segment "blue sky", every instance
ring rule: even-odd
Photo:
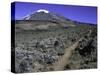
[[[15,18],[16,20],[20,20],[25,16],[34,12],[40,9],[45,9],[51,12],[53,12],[63,16],[67,18],[81,22],[90,23],[97,24],[97,7],[86,6],[82,6],[70,5],[65,5],[51,4],[37,3],[31,3],[27,2],[29,3],[25,2],[15,2]]]

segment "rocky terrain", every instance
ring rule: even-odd
[[[95,25],[89,25],[87,24],[81,25],[72,21],[66,19],[66,22],[64,19],[63,21],[56,19],[58,21],[50,21],[53,19],[49,18],[51,19],[45,21],[41,20],[28,20],[16,21],[15,26],[15,65],[15,72],[19,73],[28,72],[43,72],[50,71],[67,70],[84,69],[88,69],[97,68],[97,26]],[[33,16],[35,17],[34,14]],[[36,19],[38,19],[37,17]]]

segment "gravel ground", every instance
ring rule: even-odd
[[[65,53],[65,49],[70,47],[78,40],[82,37],[83,38],[79,43],[72,55],[70,56],[69,63],[64,66],[63,70],[69,70],[82,69],[86,69],[97,68],[97,30],[96,26],[86,26],[81,25],[79,26],[71,27],[65,28],[67,29],[62,28],[47,30],[38,30],[32,31],[32,30],[16,32],[15,35],[15,70],[17,73],[30,72],[39,72],[52,71],[55,69],[49,67],[60,60],[58,59],[62,59],[61,58]]]

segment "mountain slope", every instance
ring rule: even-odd
[[[38,10],[37,11],[23,18],[23,20],[35,20],[48,21],[60,23],[60,24],[65,25],[66,23],[66,26],[70,26],[67,24],[73,24],[75,22],[73,22],[69,19],[68,19],[63,16],[59,15],[55,13],[50,12],[46,10],[40,10],[42,11]]]
[[[55,13],[50,12],[46,10],[36,10],[38,11],[31,13],[33,14],[28,14],[30,15],[26,16],[21,20],[16,20],[16,26],[15,24],[16,30],[16,31],[25,30],[47,30],[55,28],[65,28],[71,26],[75,26],[74,22],[69,19],[67,19],[64,17]]]

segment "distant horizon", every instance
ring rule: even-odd
[[[21,19],[27,15],[29,15],[36,11],[40,9],[48,10],[49,12],[53,12],[65,17],[67,20],[67,18],[73,21],[83,22],[84,23],[97,24],[97,7],[87,6],[82,6],[72,5],[68,5],[54,4],[39,3],[24,2],[15,2],[15,20],[23,20]]]

